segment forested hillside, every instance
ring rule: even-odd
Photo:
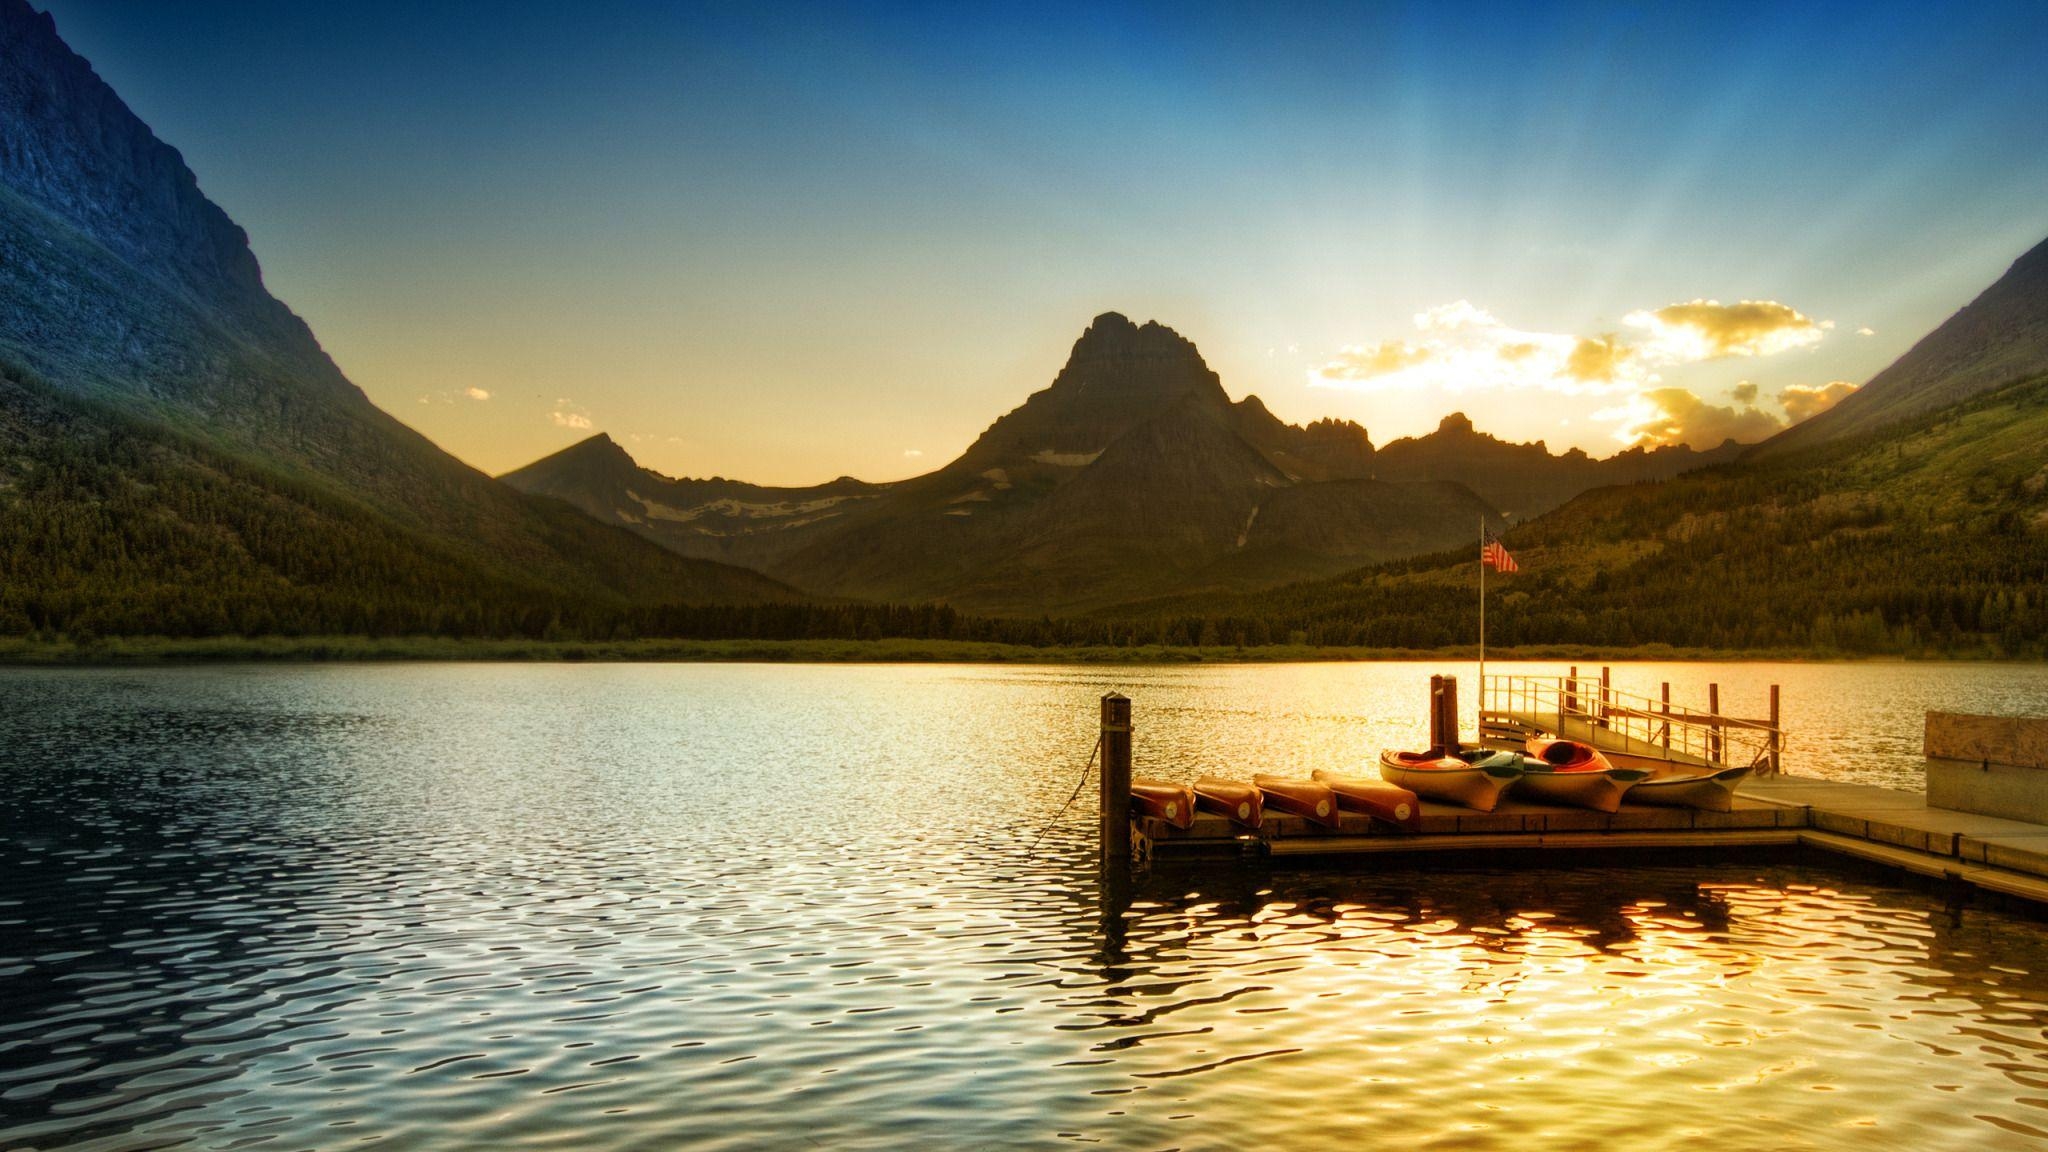
[[[1698,471],[1665,482],[1599,490],[1507,534],[1522,570],[1490,581],[1489,643],[1624,646],[1652,643],[1723,649],[1772,649],[1854,654],[2048,656],[2048,377],[2037,377],[1879,433],[1761,460]],[[1175,601],[1119,613],[1183,630],[1196,617],[1212,636],[1303,639],[1310,643],[1421,648],[1473,643],[1477,635],[1476,547],[1246,597]]]

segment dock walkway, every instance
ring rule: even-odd
[[[1303,818],[1269,811],[1259,831],[1248,831],[1215,814],[1201,813],[1185,831],[1156,819],[1134,819],[1136,855],[1158,861],[1266,856],[1274,861],[1417,856],[1448,852],[1468,854],[1560,849],[1598,851],[1804,847],[1850,856],[1919,874],[2048,905],[2048,825],[1930,807],[1922,794],[1782,774],[1746,781],[1729,813],[1627,805],[1613,814],[1505,800],[1491,814],[1423,800],[1420,832],[1403,832],[1361,815],[1345,814],[1336,830],[1320,827]]]

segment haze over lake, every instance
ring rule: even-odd
[[[1994,910],[1952,914],[1937,895],[1831,863],[1516,869],[1435,865],[1332,873],[1158,871],[1105,923],[1095,873],[1091,790],[1056,823],[1095,735],[1097,695],[1116,687],[1135,699],[1139,770],[1176,779],[1209,770],[1356,768],[1383,746],[1417,742],[1430,663],[1187,668],[669,665],[473,665],[0,670],[0,1146],[386,1142],[623,1147],[1226,1146],[1370,1138],[1412,1147],[1807,1142],[1816,1147],[1983,1147],[2048,1133],[2036,1083],[2048,1075],[2048,947],[2037,925]],[[2044,699],[2048,669],[1994,665],[1617,665],[1616,683],[1690,697],[1710,678],[1737,712],[1782,682],[1794,771],[1906,784],[1922,709],[1962,700],[2011,709]]]

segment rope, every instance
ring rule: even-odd
[[[1027,849],[1027,854],[1033,852],[1048,832],[1063,818],[1084,789],[1091,771],[1102,748],[1102,739],[1099,735],[1082,770],[1073,792],[1050,821],[1042,828]]]

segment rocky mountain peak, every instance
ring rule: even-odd
[[[24,0],[0,0],[0,45],[4,45],[9,68],[0,72],[0,182],[77,226],[127,260],[172,272],[207,296],[227,288],[238,296],[263,295],[260,272],[243,230],[200,192],[196,178],[177,150],[159,140],[82,58],[61,41],[51,15],[36,11]]]
[[[1139,326],[1120,313],[1112,311],[1098,315],[1075,343],[1068,363],[1070,368],[1088,361],[1174,360],[1203,365],[1195,345],[1170,328],[1153,321]]]

